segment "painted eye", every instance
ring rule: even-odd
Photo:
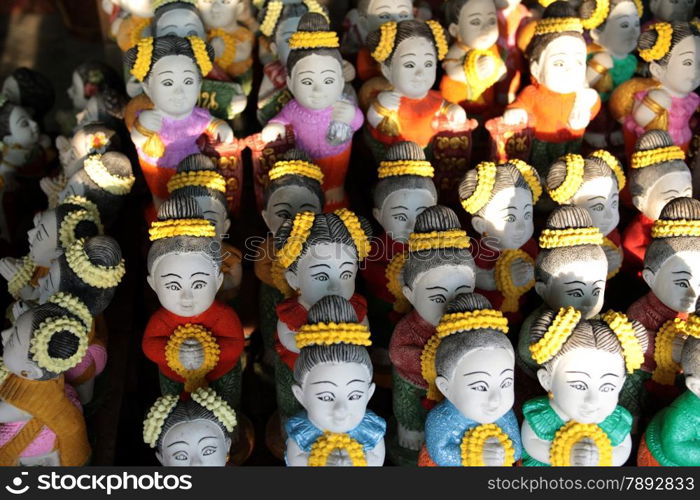
[[[162,83],[163,86],[168,87],[172,87],[173,85],[173,81],[171,80],[164,80]]]
[[[216,447],[212,446],[206,446],[202,451],[202,456],[208,456],[213,454],[216,453],[217,449]]]
[[[593,211],[598,212],[602,212],[604,209],[604,207],[602,203],[598,203],[598,204],[592,206],[591,209]]]
[[[427,68],[432,68],[434,65],[433,61],[426,61],[425,65],[423,65]]]
[[[509,223],[511,223],[515,222],[516,218],[513,214],[510,214],[504,218],[505,221]]]
[[[556,61],[553,64],[554,67],[560,68],[564,67],[564,62],[560,60]]]
[[[333,85],[335,83],[335,79],[329,77],[324,80],[324,84],[329,85]]]
[[[176,460],[181,461],[186,461],[188,458],[188,456],[186,452],[178,452],[172,457]]]
[[[397,215],[393,215],[393,218],[398,221],[403,222],[407,222],[408,219],[407,219],[406,215],[402,214],[395,214]]]
[[[435,303],[442,304],[444,304],[446,301],[445,297],[441,296],[434,296],[436,297],[432,297],[429,299]]]
[[[581,291],[575,290],[577,291],[572,291],[567,293],[570,297],[579,298],[583,297],[583,293]]]
[[[511,387],[513,384],[513,379],[509,378],[509,379],[503,381],[501,385],[501,389],[502,387],[503,389]]]
[[[357,393],[352,393],[348,398],[348,400],[353,401],[355,401],[361,399],[362,395],[363,394]]]
[[[198,290],[200,290],[206,287],[206,283],[202,282],[197,282],[193,284],[193,289]]]
[[[328,281],[328,276],[325,274],[318,274],[320,275],[315,275],[314,278],[315,280],[323,282]]]
[[[187,35],[188,36],[196,36],[199,34],[194,30],[190,30]]]
[[[469,23],[473,26],[479,26],[481,23],[482,22],[478,19],[474,19]]]
[[[615,386],[611,384],[606,384],[601,387],[600,392],[604,393],[608,393],[613,391],[615,390]]]
[[[181,289],[180,285],[175,283],[171,283],[171,284],[166,285],[166,289],[170,290],[171,291],[178,291]]]
[[[574,389],[581,391],[582,391],[586,390],[586,386],[582,383],[573,383],[569,385]]]
[[[346,271],[341,274],[340,278],[343,280],[353,279],[353,273],[350,271]]]
[[[195,83],[193,78],[188,78],[184,81],[185,85],[193,85]]]
[[[485,392],[487,391],[487,387],[486,386],[482,384],[477,384],[479,385],[472,386],[471,389],[475,391],[481,392]]]
[[[286,210],[282,210],[282,211],[277,212],[274,214],[278,217],[286,219],[290,219],[291,218],[291,214],[287,211]]]
[[[621,23],[620,27],[623,29],[628,29],[630,25],[629,24],[628,22],[625,22]]]
[[[415,67],[415,64],[412,62],[407,62],[402,66],[407,69],[411,69]]]
[[[306,78],[306,79],[301,80],[301,84],[303,85],[310,86],[314,83],[313,82],[311,79]]]
[[[318,399],[324,402],[331,402],[335,399],[329,394],[323,394],[318,396]]]

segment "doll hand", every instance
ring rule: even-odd
[[[494,72],[495,66],[495,61],[493,57],[484,55],[477,60],[476,65],[477,72],[480,78],[484,78],[490,75]]]
[[[21,300],[17,300],[12,306],[12,314],[15,320],[23,314],[32,308],[25,302]]]
[[[528,114],[526,110],[517,108],[512,108],[506,110],[503,115],[503,123],[512,126],[521,124],[525,126],[528,122]]]
[[[495,274],[494,269],[482,269],[477,267],[476,276],[476,284],[478,288],[489,291],[493,291],[497,289],[495,278]]]
[[[456,104],[450,104],[447,109],[445,114],[446,118],[451,126],[457,127],[463,124],[467,121],[467,116],[465,110],[460,106]]]
[[[155,132],[159,132],[162,127],[163,115],[159,111],[153,110],[146,110],[141,112],[138,118],[139,123],[146,129]]]
[[[346,450],[334,449],[329,455],[327,461],[327,466],[346,467],[352,466],[352,462]]]
[[[185,339],[179,349],[179,357],[182,364],[187,370],[194,370],[199,368],[202,364],[204,360],[204,350],[200,342],[194,339]]]
[[[398,92],[387,90],[389,91],[383,91],[378,94],[377,99],[378,102],[381,106],[390,110],[398,110],[400,106],[402,96]]]
[[[671,352],[673,361],[676,363],[680,364],[681,356],[682,351],[685,344],[686,337],[680,335],[676,335],[672,341],[672,348]]]
[[[577,93],[572,110],[570,114],[568,123],[569,127],[575,130],[585,129],[589,124],[591,117],[591,109],[598,98],[598,94],[594,89],[587,88]]]
[[[483,449],[483,460],[485,466],[503,466],[505,459],[505,450],[503,446],[496,438],[490,437],[485,441]]]
[[[216,127],[215,132],[218,142],[222,143],[229,144],[233,142],[235,138],[233,131],[227,123],[223,122]]]
[[[342,72],[345,83],[350,83],[355,79],[356,75],[356,71],[354,67],[349,61],[343,60],[342,63]]]
[[[225,43],[221,37],[216,37],[209,40],[210,44],[214,50],[215,58],[220,58],[224,54],[225,50]]]
[[[261,137],[264,143],[269,143],[273,142],[280,138],[285,136],[286,129],[284,125],[279,123],[270,123],[264,127],[261,133]]]
[[[511,274],[513,282],[516,287],[520,287],[525,285],[531,282],[534,278],[534,267],[530,264],[520,259],[516,259],[511,265]]]
[[[73,153],[71,144],[68,138],[62,136],[58,136],[55,141],[55,145],[58,152],[59,160],[62,167],[64,167],[73,161]]]
[[[345,101],[337,101],[333,104],[333,108],[331,118],[333,121],[345,123],[350,124],[355,116],[356,112],[355,106]]]
[[[572,446],[570,460],[572,466],[594,466],[598,464],[599,458],[599,452],[597,447],[590,438],[585,438]]]
[[[599,149],[603,149],[607,147],[607,143],[605,134],[599,133],[587,132],[584,134],[584,138],[587,143],[595,148]]]
[[[0,274],[7,282],[19,271],[20,267],[20,260],[10,257],[6,257],[1,259],[0,260]]]
[[[64,188],[63,183],[60,176],[58,177],[45,177],[41,178],[39,182],[41,190],[49,197],[56,195]]]

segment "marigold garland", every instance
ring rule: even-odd
[[[444,29],[440,23],[434,20],[427,20],[426,23],[432,32],[435,43],[437,56],[438,60],[443,60],[447,54],[449,48],[446,37]]]
[[[458,229],[444,231],[435,231],[427,233],[418,233],[414,232],[410,234],[408,243],[409,247],[409,252],[417,252],[427,250],[443,249],[448,248],[465,249],[470,247],[469,237],[465,231]]]
[[[484,452],[484,448],[488,439],[492,438],[496,438],[504,450],[505,454],[502,466],[511,467],[515,461],[515,452],[513,444],[511,440],[508,436],[499,426],[494,423],[482,424],[470,429],[465,432],[460,445],[461,457],[461,462],[462,466],[485,466],[483,456]]]
[[[286,270],[281,266],[277,260],[273,260],[271,264],[271,276],[273,284],[278,291],[286,298],[289,298],[293,296],[295,292],[288,284],[284,275]]]
[[[137,48],[137,55],[136,60],[130,72],[139,82],[143,82],[151,71],[154,39],[151,37],[146,37],[139,40],[136,46]]]
[[[387,280],[387,289],[394,297],[393,310],[399,313],[406,313],[410,311],[412,306],[403,294],[401,280],[401,274],[408,255],[407,251],[395,254],[385,270],[385,276]]]
[[[472,49],[467,52],[463,66],[466,78],[466,80],[473,89],[474,100],[481,96],[486,90],[495,84],[498,80],[504,67],[503,60],[499,57],[494,57],[490,49]],[[487,57],[493,59],[495,63],[491,73],[482,77],[477,70],[477,62],[482,57]]]
[[[623,255],[621,249],[613,242],[608,238],[604,236],[602,246],[607,247],[617,252],[621,257],[620,264],[614,269],[609,269],[606,279],[609,280],[618,274],[621,268],[622,264]]]
[[[85,237],[73,243],[66,251],[65,255],[67,263],[73,272],[84,282],[96,288],[104,289],[117,287],[125,273],[125,266],[123,258],[116,266],[110,267],[91,263],[84,249],[85,241]]]
[[[362,227],[358,217],[350,210],[343,208],[344,209],[339,209],[334,212],[342,221],[350,235],[354,243],[358,256],[358,260],[361,262],[368,256],[371,249],[369,238]]]
[[[536,204],[539,200],[542,194],[543,190],[539,176],[534,168],[523,160],[517,159],[509,159],[507,163],[517,168],[521,175],[528,185],[532,193],[533,199],[533,204]]]
[[[166,238],[170,238],[179,236],[200,237],[206,237],[211,238],[215,237],[215,227],[211,222],[205,219],[169,219],[161,221],[154,221],[151,225],[149,232],[150,241],[155,241]]]
[[[596,28],[605,22],[608,16],[610,11],[610,7],[609,0],[596,0],[595,7],[589,18],[581,19],[582,25],[585,29],[590,30]]]
[[[357,441],[344,433],[334,433],[327,431],[315,441],[311,447],[307,466],[318,467],[326,466],[331,453],[336,449],[346,450],[353,466],[367,466],[367,461],[364,452],[363,446]]]
[[[574,445],[583,439],[588,438],[592,440],[598,449],[599,458],[597,466],[612,466],[612,447],[610,439],[604,431],[597,424],[585,424],[576,422],[572,420],[561,427],[556,433],[550,448],[550,464],[553,466],[571,466],[571,452]]]
[[[337,33],[332,31],[297,31],[290,36],[289,43],[289,48],[292,50],[301,50],[321,48],[326,49],[334,49],[339,48],[340,44]]]
[[[61,316],[57,317],[51,317],[43,321],[35,331],[31,339],[29,350],[38,366],[51,372],[60,374],[76,366],[83,358],[87,351],[88,343],[88,328],[79,320],[66,316]],[[65,359],[56,357],[52,357],[49,353],[49,345],[54,335],[63,331],[68,331],[77,337],[78,341],[78,346],[76,352],[71,356]]]
[[[100,219],[101,217],[99,210],[96,204],[89,200],[83,196],[75,195],[71,195],[66,197],[63,201],[64,204],[72,204],[77,205],[82,207],[89,212],[90,216],[90,220],[96,223],[98,227],[98,233],[103,234],[104,230]]]
[[[284,2],[277,0],[268,2],[266,9],[266,14],[260,26],[260,30],[262,34],[268,37],[272,36],[278,22],[284,6]]]
[[[77,227],[80,222],[87,221],[95,223],[97,226],[97,222],[93,220],[91,215],[86,209],[81,209],[79,210],[75,210],[67,214],[61,222],[58,233],[58,239],[61,247],[65,249],[71,245],[76,240],[76,236],[75,232]]]
[[[7,368],[4,363],[2,358],[0,356],[0,387],[8,377],[10,374],[9,370]]]
[[[515,285],[511,271],[512,264],[517,260],[521,260],[534,268],[535,262],[529,254],[520,249],[506,249],[499,256],[496,263],[494,273],[497,289],[505,297],[501,307],[502,312],[514,312],[518,310],[520,297],[534,287],[535,282],[534,277],[524,285],[518,286]]]
[[[221,398],[213,389],[201,387],[191,393],[191,398],[202,407],[212,412],[219,422],[225,427],[228,432],[232,432],[235,428],[237,424],[236,414],[234,409]]]
[[[603,161],[613,172],[616,178],[618,186],[618,191],[622,191],[626,184],[626,178],[619,160],[612,154],[605,150],[597,150],[590,154],[590,157],[597,158]]]
[[[541,365],[554,357],[561,349],[567,340],[573,332],[581,317],[581,312],[571,306],[560,309],[543,337],[537,342],[529,346],[530,351],[533,359],[536,363]]]
[[[316,164],[301,160],[291,160],[289,161],[279,161],[275,163],[273,167],[268,173],[268,177],[270,181],[273,181],[287,175],[297,175],[309,178],[322,184],[324,177],[323,173],[321,170]]]
[[[177,173],[171,177],[167,184],[168,193],[171,193],[178,189],[193,186],[197,186],[222,193],[226,193],[226,181],[223,175],[214,170],[199,170],[197,171],[186,171]]]
[[[586,227],[584,228],[550,229],[544,229],[541,234],[539,240],[539,245],[541,249],[548,249],[577,246],[580,245],[603,245],[603,235],[597,227]]]
[[[37,266],[35,262],[31,259],[30,255],[27,255],[22,258],[20,266],[12,277],[8,282],[8,291],[14,299],[20,299],[19,294],[22,289],[29,284]]]
[[[674,145],[672,146],[664,147],[648,150],[634,152],[631,157],[630,168],[635,169],[644,168],[648,166],[663,162],[678,160],[684,161],[686,157],[684,151],[679,147]]]
[[[653,239],[677,237],[700,237],[700,220],[690,220],[686,219],[672,220],[664,220],[660,219],[653,222],[651,234]]]
[[[365,325],[357,323],[340,323],[332,322],[328,323],[322,322],[315,324],[307,324],[302,326],[298,331],[295,337],[297,348],[301,349],[313,345],[323,345],[327,346],[341,343],[362,346],[371,346],[370,333],[369,329]]]
[[[641,0],[633,0],[634,3],[636,7],[638,14],[639,18],[643,17],[644,12],[644,8]]]
[[[666,56],[671,48],[672,43],[673,29],[672,25],[667,22],[657,22],[648,27],[649,30],[655,30],[657,34],[657,38],[653,46],[647,49],[639,50],[639,56],[646,62],[651,62],[659,60]]]
[[[567,203],[576,193],[582,187],[585,167],[584,159],[579,154],[567,154],[559,160],[565,162],[566,166],[566,175],[564,180],[556,189],[548,189],[548,194],[552,200],[560,204]]]
[[[665,385],[673,385],[676,374],[681,371],[680,365],[673,360],[673,349],[674,339],[678,336],[685,338],[689,336],[700,339],[699,318],[692,313],[687,320],[676,318],[666,321],[658,331],[655,338],[654,359],[656,366],[651,378],[658,383]]]
[[[196,36],[189,36],[186,37],[189,42],[197,65],[201,73],[202,77],[204,77],[210,73],[213,68],[212,62],[207,51],[206,44],[202,39]]]
[[[580,18],[574,17],[570,17],[566,18],[549,18],[538,20],[533,36],[538,36],[553,33],[574,32],[583,33],[583,26]]]
[[[130,43],[129,48],[136,46],[143,38],[142,34],[145,29],[150,26],[152,19],[150,18],[140,18],[135,16],[131,16],[132,22],[133,22],[131,30],[129,34]]]
[[[69,311],[80,319],[88,330],[92,327],[93,317],[85,303],[76,296],[65,292],[57,292],[48,299],[48,302],[53,303]]]
[[[164,424],[170,414],[176,406],[179,399],[179,395],[166,395],[158,398],[149,410],[143,424],[143,436],[144,442],[152,448],[156,446]]]
[[[281,266],[285,269],[289,268],[297,259],[301,254],[315,220],[315,214],[312,212],[300,212],[295,215],[291,232],[284,245],[277,253],[277,260]]]
[[[634,326],[625,314],[609,310],[600,318],[607,324],[617,337],[621,345],[626,367],[628,373],[632,373],[639,368],[640,368],[644,361],[644,352],[635,334]]]
[[[397,161],[381,161],[378,170],[378,179],[384,179],[390,177],[409,175],[423,177],[432,178],[434,174],[434,169],[432,165],[429,161],[421,160],[401,160]]]
[[[206,385],[206,375],[215,368],[220,358],[220,348],[214,335],[204,327],[197,324],[187,323],[177,327],[170,336],[165,347],[165,356],[168,367],[185,380],[185,392],[191,392]],[[180,360],[180,350],[185,341],[193,338],[202,346],[204,358],[199,368],[193,369],[187,369]]]
[[[115,175],[109,172],[104,165],[101,159],[101,155],[92,155],[85,160],[83,168],[90,179],[102,189],[113,195],[122,196],[129,193],[135,181],[135,178],[132,174],[127,177],[123,177]]]
[[[371,55],[377,62],[382,63],[386,61],[394,50],[397,31],[397,22],[388,22],[380,25],[380,37],[377,46]]]
[[[236,54],[236,42],[234,37],[228,32],[220,28],[216,28],[208,31],[208,36],[209,40],[213,40],[215,38],[220,38],[224,44],[224,50],[221,56],[215,58],[215,63],[222,68],[227,68],[234,62]]]
[[[474,192],[467,198],[460,201],[465,211],[473,215],[484,207],[488,202],[491,196],[495,183],[497,168],[496,164],[492,162],[481,162],[476,166],[477,178],[476,186]]]

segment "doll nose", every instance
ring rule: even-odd
[[[193,299],[193,295],[192,291],[188,288],[185,288],[181,294],[181,298],[183,302],[191,302]]]
[[[584,399],[585,404],[589,407],[594,408],[598,401],[598,392],[595,390],[588,390]]]
[[[344,398],[338,398],[335,403],[333,409],[333,416],[336,418],[345,417],[347,410],[347,404]]]
[[[329,284],[327,288],[328,292],[338,292],[340,289],[340,284],[337,280],[331,279],[333,280],[329,280]]]
[[[494,408],[498,406],[500,404],[501,398],[500,390],[492,390],[488,396],[488,405],[490,408]]]

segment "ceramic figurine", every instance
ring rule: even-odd
[[[549,165],[557,158],[565,154],[578,152],[585,129],[600,109],[600,98],[595,90],[588,88],[586,80],[586,43],[584,38],[582,21],[567,2],[557,0],[546,8],[543,19],[537,22],[535,31],[527,53],[533,83],[522,90],[514,102],[509,105],[503,116],[503,122],[508,125],[521,125],[531,128],[534,134],[530,155],[530,162],[544,178]]]
[[[153,0],[111,0],[117,3],[122,11],[120,16],[114,20],[111,26],[111,32],[115,38],[118,45],[122,52],[126,52],[137,44],[141,38],[151,36],[150,28],[153,15]]]
[[[470,244],[466,232],[461,230],[457,215],[447,207],[437,205],[425,209],[416,219],[415,227],[408,240],[408,253],[395,256],[391,264],[390,289],[413,305],[414,310],[402,318],[397,324],[390,341],[389,354],[394,367],[393,384],[393,409],[398,425],[399,457],[407,456],[402,461],[415,463],[417,453],[423,443],[426,409],[422,404],[428,386],[421,369],[421,354],[427,342],[434,334],[447,304],[458,294],[473,292],[475,287],[475,265],[469,249]]]
[[[153,37],[176,36],[184,38],[190,36],[195,36],[204,39],[206,35],[203,19],[196,5],[196,0],[153,0],[152,5],[154,12],[151,28]]]
[[[50,80],[40,72],[25,67],[21,67],[16,69],[5,78],[2,85],[1,93],[6,96],[11,103],[18,105],[30,112],[36,120],[42,123],[44,118],[53,107],[55,100],[55,92],[52,84]]]
[[[363,122],[363,114],[353,101],[343,94],[345,85],[342,59],[338,50],[338,38],[335,32],[328,31],[328,24],[322,14],[307,13],[300,20],[298,30],[289,40],[290,51],[287,61],[287,85],[294,98],[282,108],[281,112],[269,121],[262,132],[262,141],[271,142],[280,136],[284,137],[287,126],[293,130],[297,147],[307,152],[314,163],[320,167],[324,174],[323,186],[326,202],[326,210],[346,207],[348,203],[344,188],[345,177],[349,166],[352,138]]]
[[[116,130],[123,126],[124,114],[124,109],[129,104],[129,99],[126,93],[119,89],[114,89],[108,88],[100,93],[88,99],[84,110],[76,115],[77,123],[78,127],[93,123],[102,123]]]
[[[609,311],[598,320],[581,320],[581,313],[571,306],[557,311],[547,311],[535,321],[530,333],[530,350],[534,359],[541,366],[536,374],[542,388],[550,395],[531,399],[523,404],[524,419],[521,430],[524,466],[621,466],[628,460],[632,446],[631,436],[632,415],[617,402],[627,374],[639,368],[643,360],[643,353],[647,346],[647,338],[643,326],[620,313]]]
[[[675,198],[692,196],[692,180],[690,171],[684,161],[685,155],[680,147],[674,146],[670,137],[665,131],[653,130],[646,133],[639,138],[632,156],[628,173],[632,202],[639,212],[627,226],[623,233],[622,240],[625,267],[632,275],[637,275],[642,271],[645,251],[651,241],[651,230],[653,222],[657,219],[666,203]]]
[[[499,33],[495,0],[450,0],[446,5],[446,15],[449,33],[455,40],[448,52],[443,64],[445,72],[440,85],[441,94],[447,101],[458,103],[469,113],[487,118],[500,114],[497,107],[495,84],[505,76],[507,71],[500,48],[497,44]]]
[[[203,76],[208,74],[212,67],[213,51],[203,40],[197,37],[181,38],[167,35],[167,37],[142,39],[138,45],[127,52],[126,60],[133,76],[142,83],[143,91],[153,104],[154,109],[141,110],[130,132],[139,157],[141,168],[157,208],[168,195],[167,182],[174,175],[177,164],[188,155],[200,152],[196,140],[203,134],[222,143],[230,143],[234,140],[233,132],[226,122],[213,118],[207,110],[196,107]]]
[[[307,323],[299,330],[296,340],[300,353],[295,365],[292,391],[304,410],[286,421],[287,435],[285,459],[288,466],[383,466],[385,452],[384,437],[386,426],[385,420],[366,408],[376,386],[372,381],[373,367],[366,346],[371,345],[369,328],[359,323],[353,305],[341,296],[331,295],[322,298],[309,310]]]
[[[695,4],[695,0],[687,0],[683,2],[674,2],[671,0],[650,0],[648,5],[653,17],[649,24],[657,22],[690,22],[693,15]]]
[[[531,238],[534,231],[533,218],[533,208],[542,193],[542,185],[537,171],[525,162],[513,160],[508,163],[498,165],[488,162],[483,162],[467,172],[458,189],[463,208],[471,215],[471,225],[480,236],[474,243],[472,252],[475,258],[477,291],[485,296],[495,308],[504,312],[512,323],[519,324],[523,317],[518,312],[523,306],[527,292],[534,286],[534,260],[537,254],[537,243]]]
[[[497,16],[499,35],[498,45],[506,55],[506,66],[507,72],[505,78],[496,84],[497,102],[501,105],[507,105],[515,99],[520,87],[526,67],[524,55],[517,42],[519,31],[532,19],[533,13],[519,0],[496,0]]]
[[[149,411],[143,423],[143,438],[145,443],[156,450],[156,457],[162,466],[225,466],[229,460],[229,450],[232,442],[231,437],[237,426],[236,414],[233,408],[210,388],[200,388],[191,393],[191,399],[180,400],[177,395],[168,395],[158,398]]]
[[[0,371],[0,466],[80,466],[87,465],[91,452],[80,404],[73,388],[64,381],[63,373],[77,364],[87,350],[87,328],[73,312],[55,304],[45,304],[22,314],[12,327],[2,332],[3,360]]]
[[[449,303],[433,337],[424,348],[425,378],[430,381],[429,390],[436,399],[444,399],[428,413],[426,420],[426,442],[420,453],[418,463],[423,466],[510,466],[520,459],[522,448],[519,425],[512,408],[514,401],[514,352],[511,343],[504,334],[508,333],[508,322],[500,312],[491,308],[489,301],[479,294],[460,294]]]
[[[152,315],[144,333],[142,347],[146,356],[159,365],[162,394],[189,393],[199,387],[211,386],[234,408],[240,403],[240,366],[239,359],[243,349],[244,337],[240,320],[233,309],[214,299],[224,279],[221,270],[221,248],[216,243],[215,227],[203,217],[196,201],[190,198],[176,197],[164,203],[159,211],[159,220],[153,223],[149,232],[152,244],[148,254],[148,283],[156,293],[162,307]]]
[[[381,72],[391,85],[393,90],[384,90],[378,94],[367,111],[368,133],[367,139],[376,161],[381,161],[387,147],[396,142],[410,141],[418,144],[425,149],[437,133],[444,130],[456,129],[466,124],[466,114],[460,106],[445,101],[438,91],[431,90],[436,80],[436,73],[439,62],[445,58],[448,48],[444,30],[436,21],[423,22],[414,20],[384,23],[380,29],[369,34],[367,40],[373,58],[381,64]]]
[[[647,427],[640,446],[637,458],[637,466],[700,466],[700,447],[697,440],[698,420],[700,413],[700,368],[700,339],[696,336],[687,338],[684,344],[681,355],[680,364],[684,374],[686,391],[674,401],[671,405],[655,415]]]

